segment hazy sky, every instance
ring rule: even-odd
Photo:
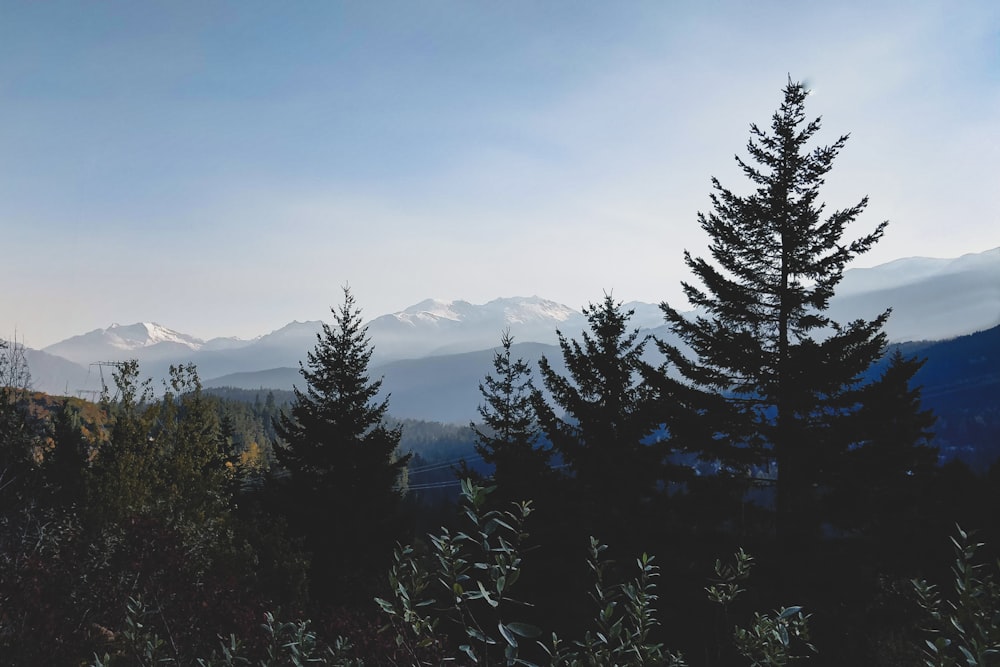
[[[889,218],[884,241],[855,265],[868,266],[910,255],[948,257],[1000,247],[1000,2],[954,2],[581,2],[219,2],[0,2],[0,334],[38,348],[93,328],[150,320],[199,337],[264,334],[293,320],[326,319],[348,282],[368,318],[398,310],[429,297],[485,302],[497,297],[536,294],[577,308],[611,290],[618,299],[678,303],[683,249],[705,255],[707,242],[695,215],[708,210],[711,176],[740,193],[749,191],[732,158],[744,152],[750,122],[767,126],[789,75],[812,86],[808,112],[823,116],[826,143],[848,131],[852,137],[831,173],[824,198],[831,209],[848,206],[867,193],[872,201],[852,237]]]

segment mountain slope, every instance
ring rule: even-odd
[[[860,317],[871,318],[890,307],[894,310],[886,328],[890,341],[943,340],[1000,325],[1000,248],[954,259],[908,258],[866,269],[848,269],[830,305],[829,315],[842,323]],[[367,324],[374,347],[373,364],[383,364],[395,361],[492,349],[499,344],[501,333],[508,328],[518,343],[535,342],[554,346],[557,328],[569,337],[577,337],[587,324],[581,311],[535,296],[502,298],[478,305],[463,301],[426,300],[397,313],[376,317]],[[295,322],[252,340],[216,338],[206,342],[150,322],[99,329],[49,346],[43,350],[85,366],[97,361],[139,358],[144,375],[162,379],[170,364],[195,363],[203,379],[284,367],[296,368],[314,346],[321,321]],[[656,304],[630,302],[625,307],[636,310],[632,325],[645,329],[663,330],[663,318]],[[72,387],[77,381],[51,375],[51,386]]]
[[[829,314],[837,321],[847,321],[858,317],[871,318],[890,307],[893,311],[885,330],[892,342],[947,339],[988,329],[1000,324],[1000,247],[983,253],[965,255],[956,259],[906,258],[868,269],[848,269],[831,302]]]
[[[903,344],[899,346],[904,354],[928,359],[913,380],[923,388],[922,396],[925,407],[932,408],[939,419],[934,430],[945,458],[960,457],[975,468],[983,470],[1000,457],[1000,325],[989,330],[945,341]]]
[[[94,399],[101,388],[100,373],[89,368],[60,357],[41,351],[28,348],[24,352],[31,376],[31,386],[34,390],[57,396],[81,396]]]
[[[390,397],[389,413],[396,418],[410,418],[432,421],[466,423],[478,417],[477,407],[482,399],[478,387],[485,375],[493,370],[492,364],[494,348],[449,355],[437,355],[418,359],[398,360],[372,366],[370,376],[374,379],[381,377],[383,381],[380,397]],[[270,389],[291,390],[294,385],[304,390],[305,382],[297,368],[284,367],[249,373],[236,373],[210,379],[204,383],[207,388],[230,387],[245,389]],[[538,343],[517,343],[511,348],[514,357],[523,357],[534,369],[543,354],[549,358],[554,368],[562,370],[558,346]]]
[[[143,322],[130,325],[113,324],[105,329],[99,329],[61,341],[45,348],[45,352],[56,355],[80,364],[87,364],[104,359],[119,360],[126,358],[136,358],[141,360],[166,358],[172,356],[188,354],[204,347],[204,341],[189,335],[183,334],[151,322]]]

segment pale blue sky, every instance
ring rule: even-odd
[[[708,244],[695,219],[707,207],[711,175],[739,192],[747,189],[731,159],[745,147],[749,123],[768,124],[788,74],[813,86],[809,111],[824,118],[825,139],[850,131],[851,139],[828,180],[827,205],[845,207],[867,193],[872,200],[854,235],[890,219],[885,241],[856,265],[866,266],[910,255],[949,257],[1000,246],[1000,3],[982,2],[230,2],[0,2],[0,281],[0,334],[39,347],[108,324],[151,320],[199,337],[260,335],[295,320],[325,318],[348,281],[369,318],[431,297],[484,302],[496,297],[537,294],[577,308],[611,290],[622,300],[678,301],[684,248],[703,255]]]

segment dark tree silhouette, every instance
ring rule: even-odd
[[[770,134],[753,124],[747,148],[751,161],[735,159],[755,189],[751,195],[739,196],[713,179],[712,213],[699,215],[699,223],[711,238],[710,251],[714,263],[684,252],[685,262],[703,287],[683,282],[683,290],[698,314],[690,318],[666,303],[660,305],[671,328],[693,352],[692,358],[671,345],[660,346],[690,383],[727,395],[730,412],[719,424],[726,429],[704,455],[741,474],[752,466],[777,462],[777,528],[782,538],[794,543],[816,529],[814,489],[827,482],[831,467],[853,443],[837,436],[847,429],[830,425],[849,418],[857,410],[851,398],[864,373],[883,352],[886,342],[882,329],[888,310],[871,321],[835,322],[824,314],[847,263],[879,240],[887,223],[880,223],[874,231],[854,241],[842,242],[845,229],[866,209],[867,197],[851,207],[828,213],[819,198],[820,186],[848,137],[842,136],[831,145],[809,149],[807,145],[820,128],[819,119],[806,122],[805,103],[808,92],[802,84],[788,81],[780,109],[773,115]]]
[[[662,425],[655,391],[644,379],[654,371],[642,358],[647,339],[640,336],[638,329],[629,330],[629,322],[634,311],[626,311],[607,294],[602,302],[583,309],[591,331],[582,333],[582,343],[557,333],[568,377],[558,374],[544,356],[539,362],[543,384],[555,406],[549,405],[541,391],[536,391],[534,401],[543,431],[572,473],[570,488],[585,517],[602,536],[614,536],[635,520],[635,513],[655,495],[662,470],[663,450],[656,438]]]
[[[896,347],[878,378],[860,389],[856,398],[860,406],[854,424],[856,444],[844,457],[831,501],[833,513],[845,528],[859,531],[882,542],[912,550],[913,540],[920,531],[924,521],[926,499],[936,475],[938,451],[932,444],[935,417],[932,411],[922,407],[920,387],[913,386],[914,377],[926,361],[905,357]]]
[[[43,471],[54,501],[58,505],[67,506],[84,501],[84,488],[85,476],[91,447],[83,433],[83,422],[78,408],[68,398],[63,400],[59,409],[52,421],[52,435],[53,445],[51,450],[44,459]]]
[[[482,424],[471,423],[471,427],[476,436],[475,450],[485,462],[494,466],[493,480],[499,487],[495,495],[500,502],[539,498],[545,491],[544,487],[551,474],[550,463],[551,451],[539,443],[540,432],[532,402],[534,389],[531,367],[522,359],[512,359],[513,338],[507,330],[501,337],[501,350],[495,351],[493,362],[494,374],[488,374],[478,386],[484,401],[478,409],[482,419]]]
[[[402,430],[385,425],[388,399],[376,400],[382,380],[369,380],[368,367],[373,350],[350,289],[344,287],[344,303],[333,312],[334,326],[324,324],[316,346],[300,369],[307,385],[305,392],[297,388],[291,412],[282,416],[276,430],[283,443],[275,451],[278,463],[289,474],[281,485],[288,512],[289,525],[305,539],[305,546],[312,554],[311,591],[322,599],[337,600],[366,595],[369,584],[381,575],[399,533],[400,479],[410,456],[399,456],[397,449]]]

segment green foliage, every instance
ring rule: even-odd
[[[192,663],[187,663],[184,654],[175,646],[161,638],[155,626],[157,610],[151,608],[140,599],[129,597],[123,629],[117,634],[112,633],[113,651],[95,657],[90,667],[151,667],[164,664],[196,664],[200,667],[234,667],[238,666],[271,667],[302,667],[307,664],[324,665],[335,667],[363,667],[363,660],[350,657],[352,645],[344,638],[337,638],[332,645],[325,645],[310,627],[309,621],[280,621],[270,612],[265,613],[265,621],[260,627],[263,634],[263,647],[253,652],[249,651],[244,641],[231,634],[228,639],[220,640],[219,646],[209,658],[199,657]]]
[[[161,401],[151,409],[151,419],[156,420],[149,436],[160,452],[160,464],[165,484],[158,492],[158,502],[166,502],[172,515],[203,521],[222,513],[227,499],[222,497],[221,492],[228,487],[231,470],[226,464],[229,452],[224,449],[225,443],[220,437],[220,423],[213,405],[203,394],[197,371],[193,365],[170,368],[170,384]]]
[[[463,484],[463,511],[469,529],[455,533],[447,530],[431,538],[431,552],[422,558],[412,546],[398,547],[389,578],[394,598],[376,600],[391,621],[386,630],[396,631],[399,643],[410,648],[414,664],[428,664],[420,661],[419,650],[442,647],[445,635],[456,636],[460,651],[475,664],[531,665],[531,651],[547,658],[550,665],[572,666],[669,664],[679,667],[683,662],[649,637],[657,624],[654,610],[657,567],[651,557],[644,555],[636,561],[640,573],[632,581],[613,585],[606,582],[608,564],[601,557],[606,547],[592,539],[588,563],[596,581],[592,597],[598,610],[594,628],[581,639],[566,643],[552,632],[548,643],[526,641],[543,636],[543,629],[519,619],[518,612],[531,605],[513,595],[522,572],[523,523],[531,512],[530,503],[515,504],[510,511],[485,510],[488,496],[493,490],[465,480]]]
[[[235,390],[223,391],[213,388],[206,391],[218,416],[226,448],[239,476],[245,479],[252,479],[271,466],[274,461],[274,449],[277,439],[274,425],[280,418],[282,406],[277,403],[272,392],[250,392],[243,389],[233,396]],[[262,393],[266,398],[261,400]]]
[[[110,427],[109,439],[102,444],[90,469],[87,482],[88,506],[99,522],[119,523],[130,516],[150,510],[156,499],[156,489],[159,483],[158,451],[150,439],[151,413],[146,410],[152,398],[152,390],[149,381],[140,383],[138,361],[125,361],[116,367],[113,375],[116,392],[114,401],[105,387],[101,403]]]
[[[985,545],[976,541],[972,534],[956,526],[957,538],[951,538],[955,554],[953,566],[953,581],[954,597],[944,598],[938,586],[921,579],[912,582],[919,603],[929,616],[925,653],[925,664],[929,667],[950,667],[956,665],[985,665],[996,664],[1000,655],[1000,584],[995,577],[1000,571],[1000,562],[997,563],[997,572],[985,572],[985,564],[978,562],[977,553]]]
[[[782,667],[794,659],[806,657],[796,653],[795,642],[799,643],[807,650],[815,653],[815,648],[809,641],[808,617],[802,614],[801,607],[794,606],[778,610],[771,614],[754,613],[752,624],[746,629],[737,627],[734,636],[735,645],[742,656],[748,659],[753,667]]]
[[[705,589],[708,595],[709,600],[720,605],[727,610],[737,597],[746,590],[741,586],[748,580],[755,559],[741,548],[735,554],[733,563],[725,563],[717,559],[714,566],[715,577],[712,583]]]
[[[106,420],[84,422],[76,405],[66,400],[48,412],[55,415],[48,429],[53,441],[37,466],[46,483],[34,486],[33,497],[18,510],[0,513],[0,654],[22,664],[70,664],[104,644],[107,635],[125,643],[152,619],[171,656],[187,660],[219,632],[243,626],[262,601],[266,548],[284,545],[282,536],[264,535],[265,521],[241,522],[234,515],[233,488],[214,407],[202,394],[194,367],[171,368],[171,383],[161,398],[154,401],[148,383],[140,383],[138,364],[127,361],[116,368],[116,393],[106,392],[102,406]],[[167,650],[157,641],[141,649],[134,641],[128,661],[153,661],[148,649]],[[294,568],[295,552],[281,550],[282,568]],[[156,614],[139,614],[132,599],[147,601]],[[97,432],[107,423],[106,437]]]
[[[525,604],[511,596],[521,574],[521,548],[526,535],[522,526],[532,510],[529,503],[518,504],[506,511],[484,509],[491,490],[466,480],[462,482],[463,513],[468,522],[467,530],[454,533],[445,529],[440,535],[430,536],[431,552],[427,560],[420,560],[411,546],[397,547],[389,578],[394,600],[377,598],[378,605],[387,614],[403,645],[408,647],[416,665],[420,657],[419,651],[441,647],[443,638],[439,633],[453,633],[458,637],[459,649],[476,664],[526,664],[519,656],[521,639],[539,637],[541,630],[517,619],[515,611]]]
[[[638,574],[633,580],[618,584],[608,585],[607,580],[610,563],[602,557],[608,547],[591,537],[588,565],[596,581],[590,594],[597,610],[594,629],[586,632],[583,638],[569,643],[563,642],[553,632],[550,645],[543,646],[552,666],[579,667],[664,665],[671,667],[682,667],[686,664],[680,654],[667,651],[662,644],[651,641],[650,634],[657,625],[654,604],[657,599],[655,580],[660,574],[652,556],[644,554],[636,560]]]
[[[810,643],[808,617],[802,614],[800,606],[783,607],[772,614],[754,613],[751,624],[746,628],[731,624],[729,615],[731,605],[747,589],[743,587],[749,578],[754,562],[754,558],[739,548],[731,563],[715,562],[713,580],[706,590],[709,600],[721,606],[723,613],[722,624],[725,632],[731,633],[733,645],[738,653],[749,661],[753,667],[780,667],[792,660],[807,657],[798,651],[804,649],[814,653],[817,649]],[[724,639],[717,635],[716,660],[722,664],[725,653]]]
[[[114,373],[117,400],[113,401],[106,395],[103,402],[111,427],[110,437],[98,450],[88,480],[89,503],[98,521],[117,523],[137,515],[162,517],[170,520],[203,522],[224,515],[229,500],[226,496],[232,472],[226,465],[226,453],[220,449],[220,424],[214,409],[203,393],[195,366],[170,367],[170,381],[160,401],[154,401],[150,383],[139,383],[139,366],[134,360],[119,364]]]
[[[113,638],[117,646],[114,653],[105,653],[103,658],[96,656],[92,667],[112,667],[116,665],[134,665],[138,667],[150,667],[160,664],[177,662],[174,658],[169,656],[169,650],[165,641],[150,624],[150,619],[156,611],[149,609],[142,599],[130,597],[127,604],[124,628]]]

